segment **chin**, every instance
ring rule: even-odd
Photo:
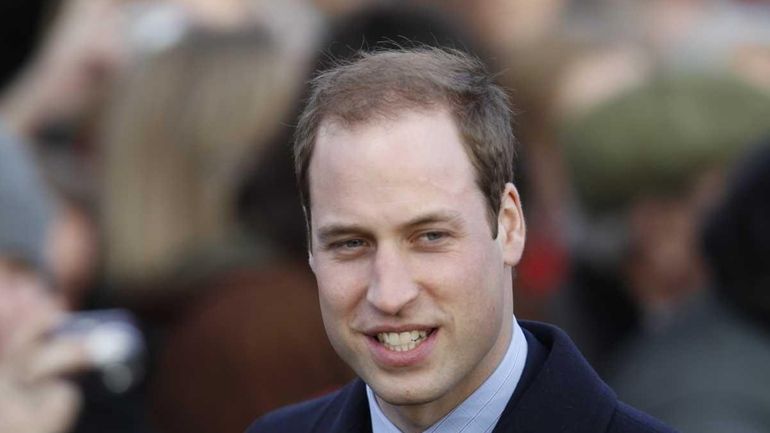
[[[436,400],[440,397],[441,392],[432,386],[416,386],[413,384],[406,384],[404,379],[397,380],[387,377],[377,380],[367,382],[379,398],[392,405],[405,406],[426,404]]]

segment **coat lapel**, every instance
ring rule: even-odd
[[[335,412],[330,418],[330,422],[325,426],[319,430],[325,432],[366,433],[372,433],[370,413],[364,383],[361,379],[356,379],[341,390],[340,395],[336,398],[331,410]]]
[[[617,404],[617,398],[613,392],[598,376],[582,356],[566,334],[557,328],[549,325],[531,322],[520,322],[526,334],[529,350],[525,370],[514,394],[503,413],[493,433],[515,432],[519,433],[540,432],[583,433],[604,432],[609,424]]]

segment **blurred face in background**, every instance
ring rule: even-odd
[[[512,184],[507,185],[499,214],[497,239],[492,238],[485,197],[477,186],[475,172],[463,147],[453,119],[446,110],[408,111],[395,118],[350,126],[322,122],[309,170],[312,224],[311,264],[317,279],[324,322],[331,341],[338,353],[376,393],[387,414],[391,406],[410,405],[409,411],[425,409],[439,417],[455,407],[489,376],[505,353],[511,337],[512,315],[511,267],[517,263],[523,247],[524,227],[518,196]]]

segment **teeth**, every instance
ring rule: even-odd
[[[411,333],[409,332],[403,332],[401,333],[400,334],[400,343],[401,345],[405,345],[409,343],[411,340]]]
[[[376,337],[384,346],[390,350],[400,352],[412,350],[421,344],[427,337],[428,331],[420,330],[422,331],[415,330],[400,333],[392,332],[386,332],[378,333]]]

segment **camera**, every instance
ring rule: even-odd
[[[139,328],[135,317],[129,311],[121,309],[107,309],[105,310],[79,311],[71,314],[54,331],[54,336],[70,336],[83,339],[87,353],[94,366],[94,371],[99,377],[106,390],[116,394],[124,393],[140,382],[144,375],[144,361],[146,350],[143,334]]]

